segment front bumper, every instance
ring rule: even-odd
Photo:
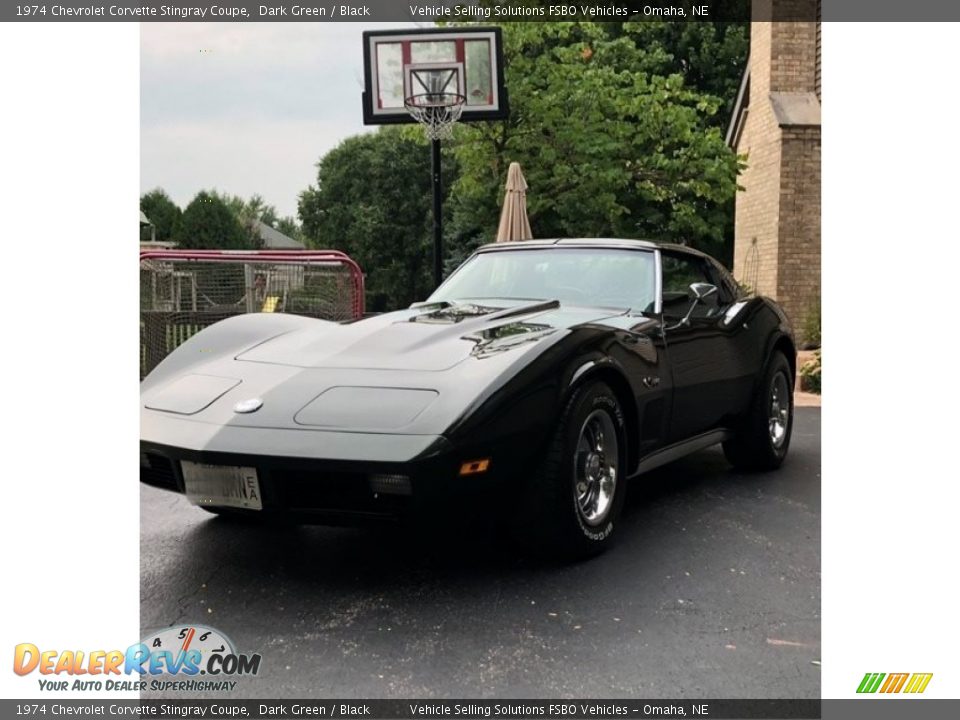
[[[433,497],[456,476],[456,463],[443,436],[398,435],[214,425],[149,411],[142,416],[141,441],[141,483],[184,494],[183,461],[256,468],[263,501],[263,511],[229,511],[233,513],[264,515],[286,514],[299,516],[302,521],[333,522],[402,515],[419,503]],[[375,492],[370,477],[376,474],[409,476],[412,493],[402,494]]]
[[[186,493],[181,463],[185,461],[208,464],[256,468],[263,502],[263,511],[229,510],[231,514],[291,516],[299,522],[331,524],[354,524],[359,521],[403,516],[421,508],[442,507],[484,491],[499,475],[494,471],[467,477],[458,476],[463,459],[442,436],[397,436],[356,433],[331,433],[314,431],[220,428],[212,449],[205,447],[197,436],[183,437],[184,446],[141,440],[140,449],[141,462],[140,479],[144,484],[179,493]],[[373,475],[401,475],[410,478],[410,493],[399,494],[374,488]],[[253,454],[243,440],[252,432],[259,448],[269,439],[279,440],[270,451]]]
[[[255,515],[294,515],[298,521],[336,524],[401,515],[421,508],[442,509],[455,502],[478,497],[493,486],[515,479],[522,456],[530,446],[529,439],[517,436],[482,441],[456,447],[442,435],[412,435],[303,429],[263,428],[235,425],[220,426],[157,412],[145,411],[141,418],[141,483],[171,491],[185,493],[181,462],[250,467],[257,469],[263,504],[263,511],[230,511]],[[410,478],[410,494],[400,494],[374,489],[372,475],[401,475]],[[462,463],[492,457],[489,471],[480,474],[460,476]]]
[[[435,494],[430,491],[432,478],[449,472],[443,461],[403,465],[343,462],[188,450],[142,442],[140,479],[144,484],[184,494],[185,488],[181,462],[189,461],[207,464],[250,467],[256,468],[263,504],[263,511],[229,510],[234,514],[263,515],[295,515],[302,521],[332,523],[399,516],[409,512],[419,503]],[[406,475],[410,477],[412,494],[394,494],[374,491],[370,477],[375,474]]]

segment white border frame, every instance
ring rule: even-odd
[[[496,33],[492,31],[483,32],[449,33],[402,33],[395,35],[381,34],[369,36],[366,50],[370,69],[370,90],[372,94],[369,104],[371,117],[391,117],[408,115],[404,105],[397,108],[379,108],[378,101],[380,94],[376,45],[381,43],[424,42],[437,42],[463,40],[487,40],[490,56],[490,76],[493,104],[477,105],[465,104],[462,115],[468,117],[474,113],[482,113],[500,110],[501,102],[498,79],[500,71],[496,49]],[[408,89],[406,71],[409,65],[403,65],[405,93]],[[464,88],[466,84],[465,73],[465,62],[460,78]]]

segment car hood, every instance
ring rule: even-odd
[[[239,354],[236,359],[242,362],[263,363],[304,368],[375,370],[444,371],[471,357],[483,357],[533,344],[558,330],[616,315],[623,312],[595,308],[561,307],[558,301],[512,302],[499,301],[491,304],[436,304],[380,315],[346,325],[330,324],[293,331],[266,341]]]
[[[163,429],[175,420],[219,426],[441,435],[457,420],[482,403],[531,362],[530,353],[545,352],[577,326],[593,323],[623,311],[561,306],[557,301],[485,305],[429,305],[386,314],[345,325],[301,318],[281,332],[220,352],[205,352],[213,343],[198,335],[191,354],[198,359],[142,388],[141,437],[160,444],[176,444],[180,437]]]

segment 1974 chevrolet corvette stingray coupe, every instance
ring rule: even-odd
[[[521,525],[544,550],[568,557],[591,555],[609,545],[624,502],[628,478],[720,442],[729,461],[740,469],[771,470],[781,465],[790,445],[796,354],[790,322],[771,299],[744,296],[729,273],[713,259],[689,248],[634,240],[562,239],[496,244],[480,248],[425,301],[406,309],[344,324],[284,314],[246,314],[215,323],[178,347],[143,381],[141,395],[141,482],[176,492],[212,512],[262,518],[280,515],[307,522],[335,523],[439,508],[445,515],[465,511],[456,503],[481,489],[499,506],[518,513]]]

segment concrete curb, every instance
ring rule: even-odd
[[[794,403],[795,407],[821,407],[821,396],[816,394],[799,391],[794,392]]]

